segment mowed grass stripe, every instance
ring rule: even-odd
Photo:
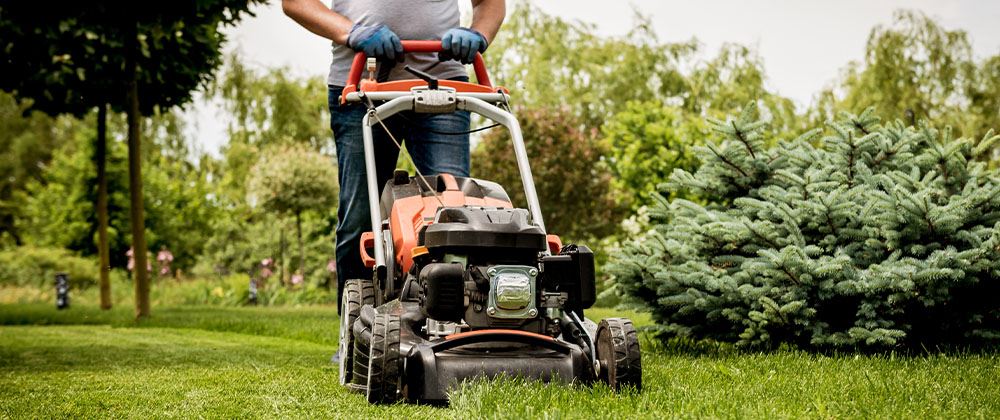
[[[793,351],[744,353],[728,349],[703,353],[645,342],[643,393],[614,394],[604,386],[566,386],[531,383],[509,378],[471,382],[454,393],[451,408],[406,405],[372,406],[337,385],[337,368],[328,362],[336,347],[336,338],[329,335],[337,323],[332,308],[162,308],[149,320],[137,324],[126,316],[95,312],[87,323],[116,325],[52,326],[23,326],[33,319],[46,324],[71,323],[74,309],[58,313],[51,307],[0,306],[0,322],[21,325],[0,328],[0,417],[263,417],[356,418],[670,418],[683,417],[854,418],[865,417],[1000,418],[1000,358],[995,354],[944,354],[924,356],[868,355],[827,356]],[[608,309],[589,312],[593,318],[621,315]],[[648,324],[648,317],[629,313],[641,324]]]
[[[280,337],[334,346],[337,344],[339,327],[336,307],[328,306],[282,307],[238,307],[182,306],[154,307],[151,317],[136,322],[132,308],[120,306],[106,312],[91,306],[81,306],[62,311],[56,310],[52,304],[0,304],[0,325],[108,325],[116,327],[159,327],[242,333],[260,336]]]
[[[0,329],[0,396],[2,417],[26,418],[71,417],[328,417],[351,418],[378,416],[432,417],[437,408],[418,406],[381,407],[369,406],[361,395],[349,393],[338,385],[336,366],[328,362],[335,347],[287,339],[182,329],[156,328],[112,328],[104,326],[6,326]]]
[[[614,395],[603,386],[568,389],[537,384],[524,384],[516,380],[484,381],[467,385],[454,401],[454,408],[469,410],[470,417],[491,417],[493,413],[507,413],[518,419],[544,414],[550,417],[579,418],[669,418],[673,417],[778,418],[819,417],[852,418],[997,418],[999,414],[997,387],[1000,371],[997,356],[980,356],[911,358],[815,356],[796,352],[781,352],[772,354],[735,355],[722,357],[652,354],[644,354],[643,392],[639,394]]]

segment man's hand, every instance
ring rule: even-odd
[[[440,61],[457,60],[465,64],[472,64],[477,52],[481,53],[487,51],[488,43],[485,37],[477,31],[469,28],[460,27],[449,30],[445,33],[441,40],[443,51],[438,54]]]
[[[369,25],[365,25],[358,23],[353,26],[347,38],[347,45],[356,51],[363,52],[369,57],[374,57],[380,59],[397,60],[401,62],[404,56],[402,44],[398,36],[386,26],[382,24]]]

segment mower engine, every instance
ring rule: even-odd
[[[424,232],[424,245],[428,252],[416,258],[420,308],[428,320],[427,334],[440,336],[468,330],[491,328],[514,328],[555,337],[561,333],[560,325],[564,310],[575,310],[582,316],[582,310],[593,304],[595,297],[593,254],[585,247],[570,246],[560,252],[557,238],[547,236],[536,227],[528,223],[528,212],[522,209],[470,207],[442,208],[437,212],[435,220]],[[559,255],[538,257],[540,253],[550,249],[549,243]]]

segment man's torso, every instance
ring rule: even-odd
[[[401,40],[436,40],[441,38],[447,30],[459,26],[460,11],[456,0],[332,0],[332,9],[356,23],[373,24],[382,23],[398,35]],[[436,54],[408,54],[405,64],[443,79],[468,75],[465,69],[457,60],[438,63]],[[332,51],[333,56],[328,81],[329,85],[344,86],[355,52],[345,45],[334,44]],[[389,75],[389,80],[407,79],[414,77],[405,71],[402,64],[396,66]]]

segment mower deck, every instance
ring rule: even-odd
[[[448,399],[447,393],[463,381],[478,378],[494,378],[500,376],[518,377],[532,380],[570,382],[580,380],[591,382],[593,370],[583,350],[577,345],[542,335],[514,330],[482,330],[456,334],[433,340],[427,340],[421,337],[406,320],[405,314],[419,313],[419,307],[413,302],[393,302],[383,307],[401,317],[399,351],[402,356],[402,374],[403,382],[399,391],[406,401],[437,404],[446,403]]]

